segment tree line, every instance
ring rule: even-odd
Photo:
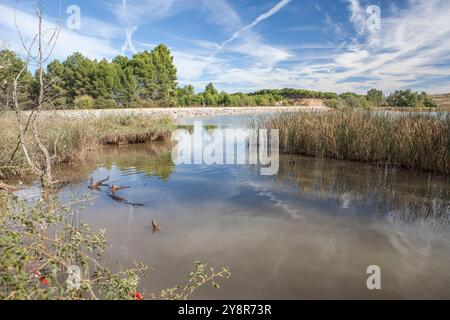
[[[51,107],[62,108],[68,107],[85,108],[96,108],[129,107],[154,102],[166,106],[172,105],[177,89],[176,69],[173,63],[173,59],[168,48],[162,44],[151,51],[146,51],[136,54],[130,59],[124,56],[118,56],[110,62],[105,59],[99,61],[90,59],[79,53],[74,53],[62,62],[54,60],[47,65],[45,72],[45,82],[47,86],[47,94],[51,99]],[[2,105],[8,106],[11,101],[13,79],[27,62],[20,59],[17,54],[9,50],[2,50],[0,56],[7,56],[10,63],[9,67],[0,71],[0,77]],[[27,71],[21,76],[20,83],[22,100],[28,100],[30,104],[35,100],[37,91],[36,84],[36,76]]]
[[[217,90],[212,83],[208,84],[203,92],[196,93],[192,85],[179,87],[177,81],[177,72],[170,50],[164,45],[159,45],[152,50],[138,53],[132,57],[118,56],[111,61],[105,60],[92,60],[79,53],[74,53],[62,62],[55,59],[47,65],[45,71],[46,95],[52,98],[46,102],[46,107],[59,109],[68,108],[88,109],[93,108],[107,108],[197,106],[260,106],[301,104],[303,99],[320,99],[328,106],[333,108],[346,107],[356,108],[377,107],[419,107],[423,108],[436,107],[434,101],[425,93],[419,93],[409,90],[397,91],[386,97],[381,90],[372,89],[365,95],[359,95],[351,92],[340,94],[299,89],[268,89],[250,93],[229,93]],[[8,67],[0,69],[0,104],[7,109],[11,103],[13,79],[26,64],[15,52],[5,49],[0,51],[0,58],[10,61]],[[19,95],[23,105],[30,107],[37,98],[38,86],[37,76],[28,71],[22,74],[20,78]]]
[[[384,107],[399,108],[436,108],[437,106],[436,102],[425,92],[420,93],[409,90],[398,90],[387,96],[384,95],[383,91],[375,89],[370,89],[365,96],[349,92],[341,94],[334,98],[328,99],[325,103],[328,107],[335,108],[347,107],[354,108]]]

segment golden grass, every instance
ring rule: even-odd
[[[368,111],[342,110],[319,113],[305,113],[285,114],[264,120],[266,128],[280,129],[280,148],[287,153],[326,158],[384,164],[416,170],[420,170],[450,174],[450,115],[442,113],[435,115],[375,113]]]
[[[56,117],[52,117],[42,120],[39,124],[41,134],[50,152],[56,154],[55,163],[69,162],[83,157],[85,152],[106,144],[130,144],[169,139],[174,126],[170,118],[157,118],[135,115],[122,115],[106,116],[98,118],[79,119]],[[1,133],[0,138],[0,177],[27,173],[27,166],[23,154],[20,149],[13,161],[10,161],[18,140],[17,125],[14,118],[10,115],[1,115],[0,120]],[[29,132],[26,139],[30,141]]]

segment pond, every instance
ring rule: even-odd
[[[177,164],[172,155],[173,145],[164,143],[148,144],[105,148],[101,153],[90,153],[82,164],[59,168],[61,175],[74,181],[60,192],[63,199],[89,193],[97,198],[80,213],[80,219],[98,228],[105,228],[111,246],[105,259],[108,264],[129,266],[135,258],[155,268],[142,282],[142,288],[153,292],[185,282],[197,259],[216,267],[229,266],[232,273],[231,279],[223,281],[220,290],[205,288],[198,291],[192,298],[221,299],[399,298],[450,298],[450,182],[448,177],[374,166],[369,164],[316,159],[287,155],[280,155],[278,173],[271,176],[261,176],[257,165],[231,165]],[[207,136],[231,128],[247,128],[250,118],[244,115],[201,119]],[[111,196],[106,187],[99,191],[88,191],[88,178],[91,174],[96,179],[110,176],[109,183],[132,187],[117,192],[119,198]],[[367,268],[373,264],[381,268],[381,290],[367,290]],[[196,119],[179,120],[180,128],[191,129]],[[162,227],[157,233],[152,232],[152,219]]]

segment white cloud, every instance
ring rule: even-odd
[[[84,17],[82,28],[79,32],[63,29],[55,53],[58,58],[67,56],[77,50],[92,58],[108,58],[120,53],[120,44],[115,48],[112,44],[119,37],[121,42],[125,36],[125,27],[142,26],[176,15],[184,10],[195,10],[202,13],[206,22],[218,27],[217,39],[229,39],[215,42],[198,39],[191,41],[195,47],[181,50],[174,47],[173,52],[181,84],[193,83],[198,90],[211,81],[216,83],[219,88],[229,91],[249,91],[265,88],[296,87],[328,91],[363,91],[373,86],[387,91],[409,87],[417,90],[426,89],[431,92],[450,92],[449,78],[450,70],[450,25],[447,20],[450,15],[450,2],[446,0],[409,0],[406,8],[390,7],[383,8],[380,32],[365,32],[366,8],[357,0],[345,0],[350,14],[348,24],[356,29],[352,38],[342,21],[325,20],[325,26],[343,42],[333,44],[327,43],[300,43],[296,45],[282,46],[271,43],[253,29],[255,25],[281,10],[290,1],[282,1],[247,25],[241,22],[242,12],[237,12],[226,0],[168,0],[163,2],[158,0],[127,0],[127,15],[116,6],[111,7],[122,23],[115,25]],[[12,6],[0,4],[0,32],[14,50],[19,50],[20,46],[14,24],[14,16]],[[35,22],[32,14],[18,10],[17,17],[21,28],[28,39],[34,36]],[[135,41],[137,49],[148,48],[153,45]],[[213,54],[223,43],[228,44],[217,54]],[[49,27],[54,26],[51,21],[45,21]]]
[[[249,65],[253,68],[259,65],[268,70],[279,62],[291,58],[292,54],[286,50],[266,43],[264,39],[251,29],[255,25],[275,14],[291,1],[282,0],[270,10],[256,18],[252,24],[244,26],[238,13],[224,0],[199,0],[193,1],[185,0],[182,5],[176,0],[172,0],[168,6],[171,10],[156,10],[148,21],[141,21],[139,16],[148,10],[143,7],[150,3],[150,8],[155,1],[145,1],[141,4],[136,2],[127,1],[126,5],[128,12],[139,12],[139,14],[132,15],[133,19],[122,19],[128,21],[145,24],[177,14],[183,10],[196,9],[203,13],[206,21],[210,24],[217,26],[226,34],[232,33],[235,37],[234,42],[222,50],[221,54],[216,54],[221,47],[220,43],[196,39],[191,43],[199,47],[199,50],[189,50],[181,51],[173,50],[174,60],[177,67],[180,85],[191,83],[195,85],[198,90],[202,89],[209,81],[219,82],[218,75],[233,67],[233,59],[239,60],[242,64]],[[123,10],[118,10],[119,15],[123,15]]]
[[[366,21],[365,12],[362,8],[359,2],[359,0],[347,0],[348,2],[349,9],[352,15],[351,16],[351,21],[354,25],[358,34],[361,35],[366,31]]]
[[[177,72],[180,83],[184,84],[188,84],[193,83],[208,74],[214,74],[220,72],[220,67],[221,61],[218,59],[205,54],[201,52],[185,52],[173,51],[174,62],[177,67]],[[199,82],[203,84],[204,80]]]
[[[237,90],[235,78],[245,81],[249,90],[260,88],[301,87],[310,89],[342,92],[347,91],[354,91],[363,92],[369,88],[376,87],[388,92],[398,89],[411,88],[417,90],[427,89],[430,93],[450,91],[449,77],[450,73],[450,25],[447,20],[450,15],[450,2],[446,0],[429,1],[425,0],[410,1],[408,8],[391,10],[391,16],[383,15],[381,22],[382,27],[380,31],[351,44],[342,46],[338,52],[329,51],[331,59],[322,62],[306,61],[287,68],[266,68],[253,65],[242,69],[235,68],[224,70],[218,75],[219,81],[229,90]],[[350,1],[351,22],[355,25],[357,36],[363,29],[363,9],[357,0]]]
[[[82,14],[81,25],[81,29],[77,31],[79,34],[92,37],[97,38],[108,40],[116,39],[122,31],[120,27],[115,24],[108,23],[83,15]]]
[[[106,24],[98,22],[92,19],[87,19],[87,24],[98,26],[97,33],[93,30],[89,31],[89,35],[83,35],[81,30],[79,34],[79,32],[67,29],[63,25],[53,54],[55,58],[64,58],[76,51],[80,52],[92,59],[110,58],[119,53],[111,44],[110,39],[105,39],[105,34],[99,26],[107,26]],[[14,12],[14,7],[2,4],[0,4],[0,28],[2,40],[6,40],[11,49],[24,53],[15,24],[14,16],[16,17],[17,25],[21,32],[25,41],[29,43],[35,37],[37,26],[37,18],[32,14],[19,9]],[[44,30],[56,29],[56,23],[45,19],[44,24]]]
[[[237,12],[230,6],[226,0],[216,0],[212,1],[208,0],[197,0],[197,4],[200,10],[204,12],[205,18],[210,24],[218,26],[225,32],[228,33],[235,32],[236,29],[242,28],[243,25],[239,16]]]
[[[181,9],[186,1],[178,0],[166,0],[162,1],[158,0],[121,0],[121,1],[110,3],[108,7],[118,18],[124,26],[133,26],[147,24],[166,18],[175,14],[175,12]]]

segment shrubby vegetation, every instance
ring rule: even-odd
[[[108,144],[125,144],[138,143],[168,139],[174,126],[170,118],[154,118],[130,114],[128,115],[114,115],[97,118],[79,119],[70,119],[58,117],[47,118],[38,125],[44,142],[48,148],[55,164],[76,160],[83,157],[87,150]],[[17,124],[12,117],[4,116],[0,118],[0,126],[2,130],[0,137],[0,178],[27,173],[30,169],[21,148],[18,148],[17,129]],[[31,140],[31,134],[29,131],[25,138],[27,142]],[[35,150],[31,148],[30,153],[35,154]]]
[[[425,92],[419,93],[408,90],[398,90],[386,97],[382,90],[372,89],[367,92],[367,95],[360,95],[349,92],[341,94],[336,98],[332,98],[325,101],[325,105],[333,109],[346,108],[378,108],[382,107],[397,108],[412,108],[421,109],[438,108],[437,104]]]
[[[374,107],[378,107],[382,106],[385,98],[384,97],[383,91],[375,89],[368,90],[366,98],[369,104],[370,104]]]
[[[110,62],[106,60],[91,60],[79,53],[74,53],[62,62],[55,60],[48,64],[45,74],[45,83],[52,83],[46,94],[53,99],[47,103],[47,108],[66,108],[89,109],[143,107],[198,106],[263,106],[304,104],[306,99],[313,99],[332,108],[357,108],[380,107],[407,108],[431,108],[437,106],[426,93],[417,93],[410,90],[397,91],[386,98],[381,90],[370,89],[365,96],[349,92],[341,94],[289,88],[281,89],[262,90],[252,93],[235,93],[219,92],[212,83],[208,84],[203,92],[196,93],[193,86],[177,87],[177,72],[169,49],[161,44],[151,51],[145,51],[134,55],[131,59],[123,56],[118,56]],[[1,50],[0,56],[12,61],[8,68],[0,70],[0,105],[7,109],[11,105],[12,85],[13,79],[25,64],[13,51]],[[20,99],[23,106],[31,106],[37,95],[37,75],[33,76],[30,72],[25,72],[20,78]]]
[[[102,264],[102,257],[106,247],[105,230],[94,231],[88,224],[76,223],[75,217],[89,198],[74,201],[61,205],[54,194],[44,193],[42,198],[33,205],[0,190],[0,300],[30,300],[53,299],[63,300],[98,299],[128,300],[161,299],[180,300],[189,298],[200,286],[209,284],[216,288],[220,287],[216,280],[230,277],[229,269],[223,268],[217,272],[203,263],[197,261],[195,271],[190,274],[186,283],[158,292],[148,292],[139,287],[140,280],[151,268],[139,262],[135,262],[133,268],[121,268],[115,272]],[[79,278],[69,275],[73,267],[79,268]]]
[[[409,108],[432,108],[437,106],[435,102],[424,92],[421,93],[413,92],[410,90],[403,91],[396,91],[387,98],[386,104],[391,107],[396,107],[400,108],[404,107]]]

